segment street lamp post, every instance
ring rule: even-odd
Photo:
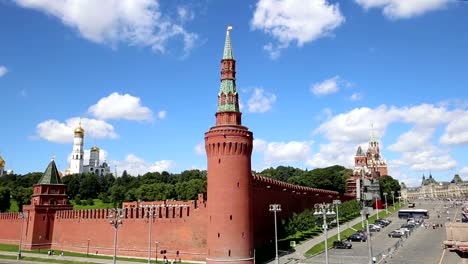
[[[385,207],[386,213],[388,216],[388,210],[387,197],[388,193],[386,192],[383,193],[385,201]]]
[[[117,238],[118,232],[117,232],[120,225],[123,224],[122,218],[123,220],[125,217],[122,211],[124,211],[122,209],[118,208],[114,208],[112,209],[111,210],[111,214],[107,217],[110,219],[110,223],[114,228],[114,249],[113,260],[113,264],[116,264],[117,248]]]
[[[338,240],[341,241],[340,231],[339,218],[339,210],[338,208],[341,203],[341,201],[339,200],[333,200],[333,203],[336,207],[336,216],[337,226],[338,236]]]
[[[375,199],[376,214],[377,219],[379,219],[379,208],[378,201],[378,197],[376,194]]]
[[[148,264],[151,264],[151,250],[152,232],[152,223],[155,216],[157,216],[157,214],[154,210],[155,207],[162,207],[159,205],[152,205],[148,206],[141,206],[148,209],[147,213],[146,211],[146,215],[148,218],[149,224],[148,222],[149,227],[148,238]]]
[[[318,216],[323,218],[323,227],[325,238],[325,263],[327,264],[329,263],[328,252],[328,234],[327,232],[328,228],[327,221],[327,217],[331,217],[335,215],[335,214],[332,209],[329,208],[333,205],[329,203],[320,203],[314,205],[315,209],[314,216]]]
[[[21,258],[22,239],[23,235],[23,231],[24,221],[26,217],[25,213],[21,212],[20,212],[18,216],[19,219],[21,219],[21,227],[20,231],[19,246],[17,258],[17,260],[20,260]]]
[[[394,212],[395,210],[395,202],[394,197],[395,191],[391,191],[392,198],[393,210]]]
[[[368,218],[369,214],[367,210],[368,209],[363,209],[363,214],[365,214],[366,222],[366,228],[367,238],[368,250],[369,264],[373,264],[374,263],[373,260],[372,245],[371,234],[370,236],[369,222]]]
[[[275,233],[275,264],[279,264],[278,252],[277,235],[277,221],[276,214],[277,212],[281,212],[281,205],[279,204],[270,204],[269,207],[269,211],[274,213],[274,217]]]

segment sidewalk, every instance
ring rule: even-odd
[[[314,246],[324,241],[325,237],[323,233],[321,235],[313,238],[309,240],[303,242],[295,247],[295,252],[289,254],[283,255],[279,257],[279,263],[282,264],[294,263],[300,260],[307,259],[304,255],[306,252]],[[340,231],[342,232],[347,229],[359,223],[363,220],[359,217],[340,225]],[[328,237],[330,238],[338,233],[337,227],[328,230]],[[377,214],[376,209],[368,216],[370,217]],[[273,259],[267,264],[275,264],[275,260]],[[380,208],[380,214],[382,211]],[[390,214],[390,209],[389,212]]]

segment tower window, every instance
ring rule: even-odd
[[[228,251],[228,256],[231,256],[231,250]]]
[[[232,215],[230,215],[230,220],[232,220]]]
[[[220,238],[220,233],[218,233],[218,238]]]
[[[219,165],[221,163],[221,159],[219,159],[218,161]]]

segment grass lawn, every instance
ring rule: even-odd
[[[63,252],[65,256],[74,257],[89,258],[90,260],[95,259],[107,259],[111,260],[112,256],[99,255],[89,254],[87,257],[87,254],[83,253],[64,251],[51,249],[58,253]],[[18,245],[12,245],[0,244],[0,251],[18,252]],[[135,258],[121,257],[117,257],[117,260],[146,263],[148,262],[147,258]],[[22,250],[22,252],[27,253],[31,253],[41,255],[46,255],[48,250],[47,248],[42,250],[31,250],[33,251],[26,250]],[[162,256],[158,255],[158,263],[162,263]],[[31,257],[25,257],[24,260],[31,260]],[[83,263],[81,262],[62,262],[65,263]],[[154,263],[154,256],[151,261]],[[16,256],[13,256],[13,259],[16,259]],[[56,263],[62,263],[61,261]],[[10,257],[9,255],[5,257]],[[60,260],[63,261],[65,260]]]
[[[24,257],[20,259],[23,261],[31,261],[36,262],[51,263],[55,263],[74,264],[80,264],[85,263],[92,264],[96,264],[98,263],[90,262],[81,262],[66,260],[48,259],[44,258],[28,257]],[[18,256],[2,255],[0,254],[0,259],[16,260]]]
[[[68,202],[74,206],[73,209],[76,210],[96,209],[114,208],[113,204],[111,203],[103,203],[102,200],[98,199],[93,199],[94,203],[94,205],[77,205],[76,206],[75,201],[71,200]]]
[[[344,240],[352,234],[355,233],[355,230],[363,230],[362,223],[360,222],[356,224],[353,227],[342,231],[340,230],[341,239]],[[324,251],[325,251],[325,243],[324,241],[318,244],[317,244],[310,249],[305,253],[306,256],[310,256],[315,255]],[[391,215],[393,212],[397,212],[398,209],[401,208],[401,204],[396,203],[394,207],[393,206],[388,208],[389,214],[387,215]],[[333,235],[335,236],[330,237],[327,239],[328,245],[329,248],[333,245],[333,241],[338,240],[337,235]],[[379,217],[382,218],[388,217],[387,216],[385,209],[381,210],[379,208]],[[372,215],[374,216],[369,217],[369,223],[374,223],[377,219],[377,215]]]

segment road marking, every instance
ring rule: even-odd
[[[444,249],[441,256],[439,263],[440,264],[442,263],[446,250],[447,249]]]

